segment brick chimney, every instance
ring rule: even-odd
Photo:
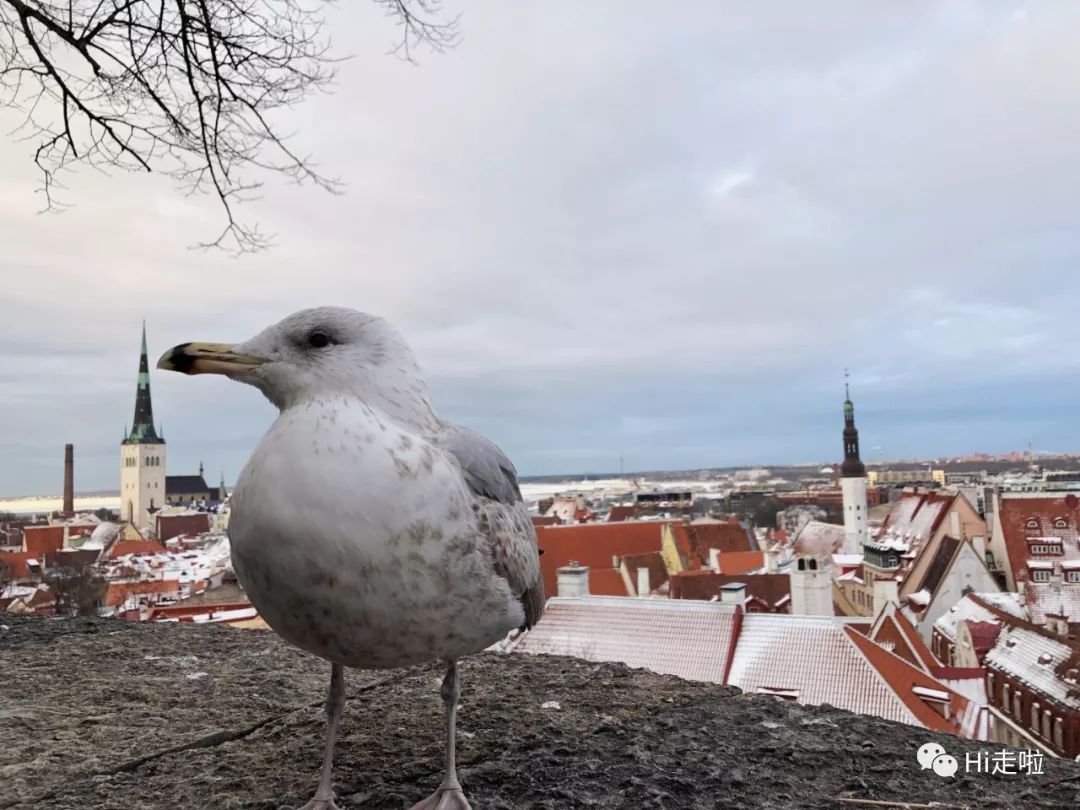
[[[73,461],[74,453],[73,444],[65,444],[64,471],[63,511],[66,515],[70,515],[74,513]]]

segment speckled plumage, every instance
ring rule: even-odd
[[[187,342],[174,348],[159,360],[159,367],[190,374],[219,373],[256,386],[279,408],[279,416],[249,459],[234,488],[229,528],[234,566],[241,584],[263,618],[286,640],[332,662],[327,708],[327,743],[318,789],[303,810],[336,810],[332,787],[334,741],[344,701],[343,666],[368,669],[393,668],[441,658],[448,662],[442,692],[447,711],[446,775],[440,787],[412,810],[469,810],[455,765],[455,727],[459,689],[456,659],[491,645],[516,627],[532,627],[543,611],[544,599],[535,532],[521,498],[513,465],[496,445],[468,429],[437,418],[410,349],[392,327],[380,318],[343,308],[325,307],[298,312],[239,346]]]
[[[454,456],[353,397],[312,400],[283,411],[251,457],[234,489],[229,531],[237,575],[262,617],[287,640],[316,655],[356,668],[398,667],[437,658],[454,658],[484,649],[527,620],[520,597],[540,582],[532,525],[523,504],[499,502],[472,492]]]

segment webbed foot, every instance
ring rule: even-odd
[[[412,810],[471,810],[471,806],[465,797],[463,790],[459,787],[454,788],[441,788],[427,798],[413,806]]]

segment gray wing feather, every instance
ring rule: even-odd
[[[460,466],[470,489],[476,497],[474,505],[481,529],[491,543],[497,572],[508,581],[512,590],[520,599],[525,612],[525,628],[533,626],[543,612],[545,601],[535,530],[523,501],[514,466],[510,460],[493,442],[465,427],[444,423],[431,442],[455,459]]]

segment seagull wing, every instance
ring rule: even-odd
[[[491,543],[497,573],[508,581],[512,591],[520,600],[525,612],[525,628],[533,626],[543,612],[545,600],[536,533],[522,497],[514,466],[510,460],[494,443],[468,428],[444,422],[432,439],[433,444],[447,453],[457,461],[474,496],[474,506],[481,530]]]

